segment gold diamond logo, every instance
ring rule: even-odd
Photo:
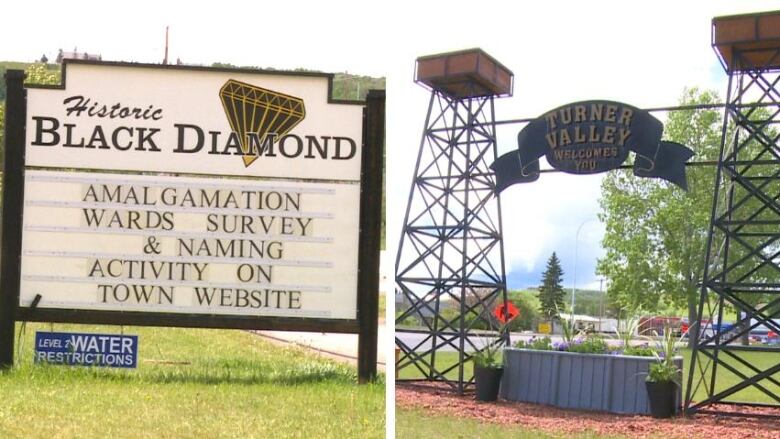
[[[275,134],[277,139],[283,137],[305,118],[305,107],[302,99],[230,79],[220,88],[220,96],[227,119],[233,132],[238,135],[244,163],[247,167],[257,159],[260,152],[251,150],[249,135],[255,133],[262,143],[268,134]]]

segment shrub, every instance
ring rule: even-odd
[[[538,350],[553,350],[552,343],[550,337],[543,337],[539,338],[533,337],[527,341],[520,340],[515,343],[514,347],[519,348]]]
[[[629,346],[623,349],[623,355],[635,356],[650,357],[654,356],[656,352],[655,348],[645,345],[638,346]]]
[[[591,336],[584,339],[576,339],[573,343],[569,344],[567,351],[570,352],[597,354],[606,354],[609,350],[608,346],[605,340],[601,337]]]
[[[677,375],[678,371],[676,367],[670,366],[663,362],[657,362],[650,365],[648,374],[647,381],[654,382],[677,382],[678,378]]]

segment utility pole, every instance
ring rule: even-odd
[[[167,65],[168,63],[168,52],[169,32],[169,26],[166,26],[165,39],[165,49],[164,56],[163,65]]]
[[[604,314],[603,299],[604,295],[603,290],[603,284],[604,278],[600,278],[600,287],[599,292],[600,290],[599,301],[600,299],[599,308],[599,331],[603,330],[602,329],[602,319]]]

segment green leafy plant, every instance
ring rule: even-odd
[[[674,382],[678,383],[678,370],[673,364],[669,365],[665,362],[658,362],[650,365],[648,374],[646,380],[650,382]]]
[[[583,339],[577,339],[572,343],[568,345],[567,351],[570,352],[582,353],[599,354],[604,354],[609,352],[609,348],[606,342],[603,338],[596,336],[590,336]]]
[[[657,352],[655,348],[646,343],[642,345],[632,345],[632,342],[637,338],[641,340],[650,341],[651,337],[641,336],[634,337],[640,325],[640,320],[638,316],[643,313],[638,309],[631,313],[631,317],[627,318],[625,323],[624,330],[615,329],[616,338],[620,340],[623,355],[648,357],[655,356]]]
[[[523,349],[542,350],[553,350],[552,342],[550,337],[544,337],[538,338],[534,337],[527,341],[519,340],[515,343],[514,347]]]
[[[625,329],[624,331],[620,331],[618,327],[615,330],[616,337],[620,340],[624,349],[628,349],[631,345],[631,343],[634,338],[634,334],[636,333],[639,326],[639,319],[635,312],[632,317],[630,317],[626,320]]]
[[[503,363],[502,344],[501,340],[493,340],[486,344],[481,350],[475,351],[472,355],[472,359],[475,365],[475,366],[489,368],[503,368]]]
[[[657,350],[650,346],[643,345],[639,346],[629,346],[623,349],[622,354],[625,355],[630,356],[651,357],[657,355]]]
[[[674,363],[674,358],[676,351],[676,343],[683,338],[677,339],[673,334],[668,324],[664,329],[663,335],[659,344],[658,349],[654,352],[657,362],[650,365],[649,372],[646,380],[652,382],[674,382],[681,386],[678,376],[680,371]]]
[[[570,319],[566,320],[560,317],[560,311],[556,304],[556,312],[558,316],[558,320],[561,326],[562,330],[562,335],[563,343],[567,345],[572,344],[575,340],[575,338],[581,335],[581,331],[576,330],[575,322],[573,312],[570,316]]]
[[[490,368],[503,368],[503,339],[490,339],[481,349],[474,352],[472,356],[475,366]],[[497,305],[494,309],[492,313],[496,320],[501,323],[498,329],[499,337],[506,333],[508,328],[519,314],[519,311],[511,302],[507,301],[505,303]]]

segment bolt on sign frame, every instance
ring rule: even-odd
[[[0,368],[13,366],[15,322],[21,321],[358,333],[358,378],[361,383],[376,378],[378,297],[384,130],[384,91],[371,90],[365,103],[331,99],[333,75],[327,74],[67,60],[62,67],[62,86],[24,87],[24,71],[7,71],[6,154],[3,182],[2,265],[0,269]],[[241,216],[242,230],[214,230],[215,218]],[[109,224],[91,222],[87,211],[116,215]],[[200,194],[201,205],[197,207],[192,194]],[[281,199],[291,203],[279,213]],[[143,217],[157,219],[143,226]]]
[[[780,346],[751,346],[746,343],[752,330],[761,329],[780,333],[780,140],[780,11],[713,18],[712,43],[729,78],[720,156],[718,162],[697,323],[691,326],[691,335],[694,341],[686,394],[685,413],[709,413],[748,415],[750,406],[780,407]],[[734,310],[739,313],[733,330],[721,330],[724,314]],[[745,401],[743,390],[757,390],[763,402]]]
[[[508,339],[508,333],[478,332],[474,325],[481,322],[490,324],[490,311],[495,305],[506,302],[506,294],[500,200],[495,195],[495,178],[489,166],[496,158],[496,142],[493,99],[498,96],[511,96],[513,74],[479,48],[418,58],[415,81],[432,90],[395,265],[397,292],[408,306],[396,316],[396,344],[402,353],[396,364],[399,375],[412,375],[412,379],[401,377],[399,381],[442,381],[461,394],[473,383],[473,376],[468,376],[465,365],[476,351],[502,346]],[[446,360],[447,351],[457,351],[456,361]],[[411,342],[400,334],[409,334],[415,341]],[[447,313],[453,303],[457,313]]]

